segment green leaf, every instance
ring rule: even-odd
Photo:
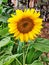
[[[0,4],[2,4],[2,0],[0,0]]]
[[[18,41],[18,46],[17,51],[18,53],[22,53],[22,49],[24,42],[22,42]]]
[[[2,13],[2,9],[0,9],[0,15]]]
[[[7,23],[8,15],[2,16],[1,14],[0,19],[0,21]]]
[[[12,54],[12,53],[14,42],[10,41],[8,45],[3,48],[4,52],[7,54]]]
[[[38,43],[43,43],[49,44],[48,41],[49,43],[49,40],[44,38],[35,38],[37,39],[33,42]]]
[[[15,59],[10,65],[20,65]]]
[[[0,0],[0,3],[1,5],[3,1],[5,3],[9,0]]]
[[[12,9],[9,9],[7,12],[7,14],[10,14],[12,11]]]
[[[7,8],[3,8],[2,11],[4,14],[6,12]]]
[[[6,58],[3,64],[4,65],[8,65],[13,62],[15,58],[21,56],[23,54],[17,54],[10,56]]]
[[[6,3],[8,1],[9,0],[5,0],[1,1]]]
[[[35,49],[33,48],[31,48],[28,53],[27,56],[27,62],[28,64],[31,63],[33,56]]]
[[[10,41],[10,37],[7,37],[3,39],[0,41],[0,48],[7,45],[7,43],[8,45]]]
[[[3,28],[5,29],[0,30],[0,36],[4,37],[4,36],[8,34],[8,28]]]
[[[7,45],[0,48],[0,59],[4,58],[5,57],[7,56],[5,55],[11,55],[12,53],[14,42],[12,41],[10,41]]]
[[[3,65],[3,60],[1,60],[0,63],[0,65]]]
[[[43,53],[40,51],[33,50],[33,48],[31,49],[30,50],[27,55],[27,63],[29,64],[33,62],[35,60],[39,58],[39,56]]]
[[[41,61],[37,60],[35,61],[31,64],[29,65],[43,65],[43,63]]]
[[[0,14],[2,14],[2,10],[3,8],[0,4]]]
[[[49,52],[49,40],[41,38],[37,38],[34,43],[34,44],[31,45],[37,50],[44,52]]]

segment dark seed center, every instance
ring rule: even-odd
[[[20,20],[17,24],[17,28],[19,31],[19,32],[24,34],[30,32],[34,26],[33,20],[29,18],[24,18]]]
[[[23,27],[27,27],[28,23],[24,23]]]

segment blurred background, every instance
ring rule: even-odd
[[[43,19],[43,21],[49,21],[49,0],[8,0],[8,4],[9,6],[13,6],[15,10],[16,9],[20,9],[24,10],[26,8],[35,8],[37,10],[35,11],[40,11],[41,12],[41,16]]]

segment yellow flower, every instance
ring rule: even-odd
[[[34,9],[28,9],[23,11],[18,9],[17,11],[16,9],[16,14],[14,16],[12,13],[12,17],[8,19],[8,21],[9,25],[8,23],[9,31],[11,34],[14,34],[14,36],[16,39],[20,39],[20,41],[24,41],[28,42],[26,41],[35,39],[40,32],[42,27],[42,20],[43,19],[39,18],[40,14],[40,12],[36,12],[36,10]]]

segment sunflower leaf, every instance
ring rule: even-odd
[[[32,49],[34,48],[30,49],[30,50],[27,55],[27,63],[29,63],[29,64],[33,62],[34,61],[39,58],[39,56],[43,53],[40,51],[36,51]]]
[[[8,33],[8,28],[7,27],[5,28],[0,30],[0,36],[4,37],[5,36],[10,33]]]
[[[44,52],[49,52],[49,40],[41,38],[37,38],[34,43],[34,44],[31,45],[37,50]]]
[[[16,54],[8,57],[4,60],[4,64],[2,65],[8,65],[13,62],[15,58],[21,56],[23,54]]]
[[[6,2],[5,3],[9,0],[2,0],[2,2]]]
[[[0,41],[0,48],[7,45],[7,43],[8,45],[10,41],[10,37],[7,37],[3,39]]]
[[[35,61],[30,65],[43,65],[43,63],[41,61],[37,60]]]

